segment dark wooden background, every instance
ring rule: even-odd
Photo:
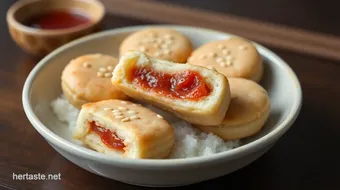
[[[338,98],[340,94],[340,68],[339,59],[334,56],[323,56],[312,51],[304,53],[269,41],[264,44],[280,56],[293,68],[301,82],[303,90],[303,106],[299,117],[296,122],[286,134],[269,152],[252,164],[227,176],[186,187],[198,189],[259,189],[278,190],[297,189],[320,190],[340,190],[340,102]],[[74,165],[55,152],[33,128],[26,118],[21,103],[21,92],[25,79],[38,60],[28,56],[16,46],[9,36],[5,19],[1,19],[0,24],[0,48],[1,52],[0,71],[0,168],[0,189],[141,189],[141,187],[132,186],[94,175]],[[274,1],[263,0],[163,0],[158,2],[172,3],[176,6],[180,5],[207,10],[229,15],[234,15],[253,21],[269,22],[273,24],[302,29],[309,32],[317,32],[320,40],[317,45],[327,45],[328,41],[322,44],[323,37],[331,35],[338,41],[340,33],[337,1],[318,1],[318,3],[310,1],[278,0]],[[131,13],[131,15],[114,10],[122,7],[113,7],[113,1],[105,0],[109,12],[105,19],[105,29],[110,29],[125,26],[155,23],[160,23],[161,19],[168,20],[165,16],[161,15],[155,20]],[[12,173],[61,173],[62,181],[12,181]],[[4,18],[8,8],[14,1],[1,0],[0,5],[0,13]],[[333,44],[329,50],[340,54],[337,44]],[[229,31],[228,26],[232,30],[234,25],[220,26],[220,30]],[[210,26],[206,21],[196,24]],[[306,43],[300,47],[311,46]],[[263,32],[269,31],[263,28]]]

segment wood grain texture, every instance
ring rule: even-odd
[[[301,112],[295,124],[269,152],[252,164],[231,174],[216,179],[186,187],[168,189],[184,189],[188,188],[203,189],[242,189],[281,190],[299,190],[303,189],[314,190],[326,189],[335,190],[340,189],[340,166],[338,162],[340,158],[339,148],[340,130],[339,110],[340,104],[337,97],[340,93],[340,88],[337,87],[340,82],[340,66],[337,61],[293,52],[269,45],[268,47],[280,56],[293,68],[301,82],[303,90],[303,104]],[[28,74],[39,60],[30,57],[21,51],[10,38],[3,18],[0,22],[0,48],[1,52],[0,75],[0,189],[63,190],[75,190],[79,189],[90,190],[110,190],[114,189],[131,190],[144,188],[128,185],[92,174],[76,166],[57,153],[39,134],[31,125],[25,115],[21,103],[21,96],[22,88]],[[61,173],[61,181],[15,181],[11,178],[13,173],[40,173],[49,174]],[[134,25],[152,24],[155,22],[138,20],[119,16],[108,15],[104,20],[105,29]],[[0,1],[0,14],[4,16],[6,8],[10,5],[9,1]]]
[[[128,0],[124,1],[120,0],[101,0],[106,6],[108,11],[113,14],[118,15],[146,20],[159,23],[170,23],[200,27],[204,27],[231,33],[237,35],[243,36],[260,43],[301,53],[311,54],[317,56],[340,60],[340,39],[339,37],[312,32],[299,29],[281,26],[234,16],[210,11],[184,7],[180,6],[156,1],[144,0]]]

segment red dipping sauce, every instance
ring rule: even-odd
[[[78,11],[68,10],[56,10],[36,16],[30,19],[26,22],[24,23],[25,25],[33,28],[44,29],[64,29],[78,26],[84,24],[88,23],[91,21],[89,16],[86,15]]]
[[[149,67],[144,67],[142,68],[133,68],[131,72],[130,79],[130,83],[141,86],[145,90],[155,92],[161,95],[172,98],[180,98],[185,99],[196,100],[209,95],[210,91],[209,87],[205,83],[202,77],[197,73],[193,71],[186,71],[173,74],[169,74],[158,72]]]
[[[123,140],[118,137],[116,133],[112,132],[109,130],[99,126],[93,121],[91,122],[90,123],[90,131],[92,131],[94,132],[101,137],[101,141],[107,146],[110,148],[115,149],[119,151],[124,151],[125,145],[123,142]]]

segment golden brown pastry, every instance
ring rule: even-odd
[[[191,41],[185,36],[181,33],[175,30],[166,28],[158,27],[153,27],[136,32],[128,36],[122,43],[120,47],[120,56],[131,50],[138,50],[143,52],[155,58],[162,59],[174,62],[185,63],[190,55],[193,49]]]
[[[201,67],[188,64],[178,64],[163,60],[152,58],[139,51],[131,51],[122,56],[119,63],[114,70],[112,78],[112,84],[126,94],[135,99],[149,103],[175,114],[179,117],[192,123],[208,125],[216,125],[221,123],[228,108],[230,97],[229,85],[226,77],[215,71]]]
[[[165,158],[169,155],[174,143],[174,130],[162,117],[149,109],[139,105],[127,101],[115,100],[106,100],[83,105],[77,120],[76,128],[73,136],[78,139],[96,151],[106,154],[128,158],[139,159],[148,158],[152,159],[159,158]]]
[[[77,108],[80,109],[83,104],[90,102],[94,102],[109,99],[127,99],[128,97],[122,92],[116,88],[112,85],[110,80],[112,75],[112,71],[118,62],[118,60],[113,57],[107,55],[97,54],[87,54],[89,55],[84,55],[71,60],[69,64],[65,67],[62,73],[61,79],[62,89],[65,96],[72,105]]]
[[[198,128],[203,131],[208,133],[212,133],[226,140],[230,140],[239,139],[251,136],[261,130],[265,123],[269,115],[270,109],[270,101],[266,90],[256,83],[250,80],[239,78],[229,78],[229,81],[231,93],[231,99],[229,107],[224,119],[222,123],[218,125],[214,126],[210,126],[194,125]]]
[[[205,44],[200,47],[194,51],[188,60],[189,65],[190,64],[202,66],[212,69],[213,68],[219,72],[227,77],[237,77],[249,79],[258,82],[262,79],[263,69],[262,59],[255,46],[251,42],[246,39],[238,37],[232,37],[229,39],[216,41]]]

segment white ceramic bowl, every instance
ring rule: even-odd
[[[60,79],[61,73],[66,64],[74,57],[89,53],[103,53],[118,56],[118,48],[121,41],[130,33],[151,26],[136,26],[116,29],[87,36],[67,44],[57,49],[42,60],[38,64],[30,73],[25,83],[23,91],[23,107],[28,118],[34,127],[56,151],[75,164],[93,173],[126,183],[145,186],[175,186],[191,184],[215,178],[235,171],[251,163],[268,151],[283,134],[288,130],[295,120],[300,110],[302,93],[298,79],[292,70],[285,62],[272,52],[259,44],[255,44],[264,59],[265,71],[261,84],[269,93],[271,104],[271,110],[269,118],[263,130],[253,137],[244,139],[242,146],[229,151],[216,154],[211,156],[181,159],[149,160],[129,160],[111,157],[91,150],[78,145],[72,140],[67,127],[56,118],[50,106],[51,101],[61,94]],[[230,34],[205,29],[182,26],[161,25],[175,29],[183,33],[191,39],[195,47],[211,41],[229,38]]]

